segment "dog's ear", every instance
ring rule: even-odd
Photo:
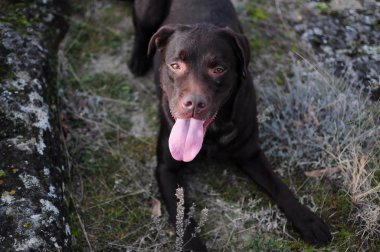
[[[187,25],[165,25],[160,28],[151,38],[148,47],[148,51],[147,53],[148,57],[152,56],[156,50],[157,50],[161,51],[166,45],[170,36],[172,36],[175,31],[180,31],[178,32],[189,30],[191,29],[191,27]]]
[[[162,26],[151,38],[148,47],[148,51],[147,53],[148,57],[152,55],[153,55],[156,50],[161,50],[166,44],[169,37],[175,32],[176,28],[175,26]]]
[[[240,62],[240,66],[241,73],[243,78],[245,78],[248,73],[248,67],[250,60],[250,47],[249,42],[245,35],[238,33],[227,27],[225,28],[221,28],[219,32],[221,32],[223,36],[225,36],[230,40],[232,40],[233,45],[234,43],[234,48],[236,55]]]

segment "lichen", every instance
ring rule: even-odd
[[[56,188],[52,185],[49,186],[49,191],[48,196],[52,198],[57,198],[56,192]]]
[[[35,177],[28,174],[22,173],[24,174],[20,174],[19,177],[22,181],[26,189],[30,189],[34,187],[40,187],[40,181]]]
[[[8,191],[4,191],[1,196],[1,200],[3,204],[8,204],[8,205],[12,203],[14,201],[15,197],[11,195],[10,194]]]
[[[0,119],[1,123],[0,136],[0,161],[6,176],[1,177],[0,223],[4,224],[7,228],[0,228],[0,250],[5,249],[12,251],[59,251],[70,246],[70,239],[65,232],[65,222],[61,222],[64,215],[62,198],[57,196],[61,186],[61,169],[49,169],[49,167],[61,167],[59,142],[57,137],[59,132],[56,111],[54,72],[55,55],[57,43],[62,37],[65,25],[63,21],[64,13],[62,12],[63,2],[56,0],[37,0],[35,1],[18,1],[14,3],[10,1],[0,1]]]
[[[14,246],[15,251],[29,251],[32,249],[37,249],[44,243],[40,238],[36,237],[31,237],[30,239],[24,240],[20,242],[21,241],[17,241],[15,245]]]
[[[59,213],[59,211],[57,207],[53,205],[50,201],[42,199],[40,199],[40,203],[42,204],[42,211],[45,213],[50,213],[48,212],[55,214],[53,215],[58,215]]]
[[[44,175],[44,176],[49,177],[50,173],[50,171],[48,167],[44,167],[43,171]]]
[[[46,147],[45,143],[44,142],[43,136],[43,132],[40,131],[39,138],[38,136],[39,141],[36,143],[36,147],[39,154],[42,155],[43,155],[44,151],[44,150]]]
[[[27,140],[24,139],[23,136],[19,135],[19,136],[7,140],[7,142],[11,144],[19,150],[24,151],[29,154],[32,154],[34,148],[33,148],[36,144],[36,139],[34,138]]]

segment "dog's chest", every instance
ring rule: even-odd
[[[204,140],[203,146],[202,148],[207,157],[207,158],[216,159],[227,159],[231,156],[231,151],[229,147],[229,143],[226,142],[226,138],[229,135],[225,133],[225,131],[223,135],[222,131],[218,130],[219,131],[213,131],[206,133],[206,136]]]

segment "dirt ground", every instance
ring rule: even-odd
[[[380,161],[379,103],[367,97],[367,89],[376,88],[376,83],[358,84],[360,79],[342,77],[327,67],[326,56],[309,39],[315,35],[324,38],[310,23],[311,18],[334,18],[349,10],[368,10],[370,5],[355,1],[266,1],[234,0],[234,4],[251,45],[252,53],[251,72],[258,95],[259,116],[262,145],[276,171],[302,202],[328,222],[334,237],[332,243],[324,248],[315,248],[301,241],[274,203],[232,165],[205,161],[198,162],[186,172],[188,183],[185,189],[190,196],[188,200],[196,205],[196,217],[204,207],[208,209],[208,219],[200,234],[211,251],[379,251],[380,217],[379,199]],[[66,132],[65,145],[70,160],[70,183],[68,189],[69,206],[72,211],[70,218],[74,249],[81,251],[172,251],[175,240],[175,230],[167,224],[167,213],[161,202],[154,176],[156,135],[158,129],[157,100],[151,71],[145,77],[135,78],[127,67],[133,40],[133,30],[131,16],[132,3],[128,1],[87,0],[82,2],[71,1],[70,29],[60,48],[59,79],[63,126]],[[377,47],[369,41],[367,47],[374,49],[367,62],[380,54]],[[372,29],[378,29],[380,23],[375,17]],[[335,42],[322,43],[321,49]],[[356,74],[355,69],[345,69],[349,73]],[[303,34],[314,31],[309,37]]]

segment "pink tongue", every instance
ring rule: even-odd
[[[181,161],[188,162],[192,161],[199,152],[202,146],[204,135],[203,127],[204,121],[199,120],[193,118],[189,119],[177,119],[171,131],[169,138],[169,148],[173,158],[176,160]]]

